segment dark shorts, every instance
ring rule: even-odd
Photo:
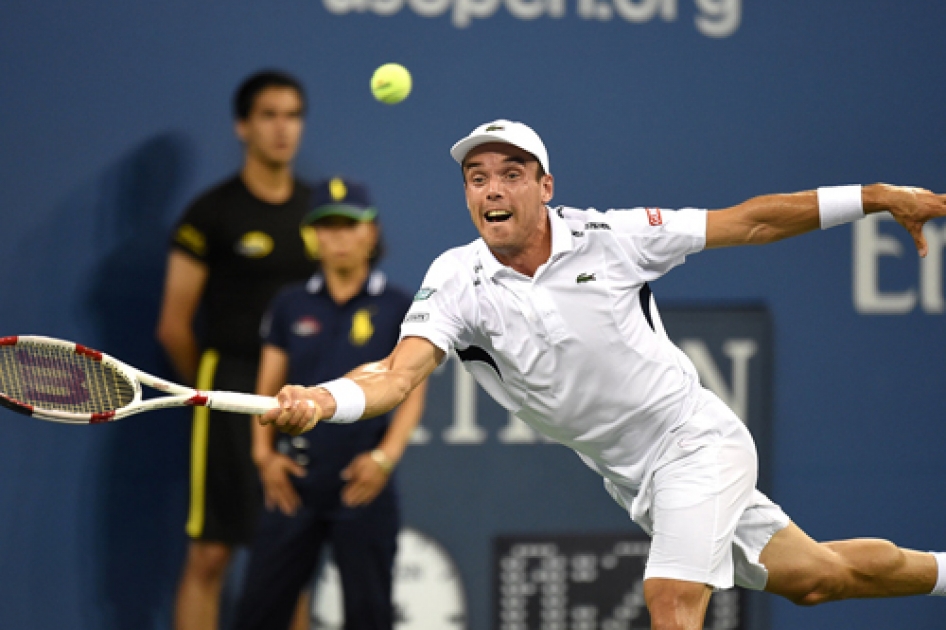
[[[191,446],[190,501],[186,530],[191,539],[233,545],[241,545],[251,543],[262,502],[262,494],[257,470],[251,459],[252,433],[252,416],[214,411],[199,406],[194,412]],[[215,350],[206,350],[202,356],[197,379],[197,389],[211,389],[251,393],[256,389],[257,363],[219,355]]]

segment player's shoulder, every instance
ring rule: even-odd
[[[580,237],[592,237],[604,235],[608,236],[625,232],[626,228],[620,217],[614,217],[610,211],[602,212],[593,207],[581,209],[567,206],[558,206],[552,210],[556,215],[565,221],[573,236]]]
[[[551,210],[559,217],[564,220],[569,227],[574,232],[588,230],[607,230],[611,228],[606,215],[594,208],[587,208],[583,209],[567,206],[557,206]]]
[[[244,187],[238,175],[234,175],[226,179],[218,182],[197,195],[185,209],[182,220],[186,222],[205,222],[218,215],[221,209],[227,206],[240,195]]]
[[[433,261],[431,268],[463,276],[474,276],[479,265],[482,243],[481,238],[464,245],[451,248],[441,254]]]
[[[476,284],[476,276],[482,269],[479,253],[478,240],[469,244],[449,249],[441,254],[431,263],[420,289],[413,297],[413,301],[422,301],[430,298],[436,294],[436,299],[440,299],[445,295],[451,295],[457,300]]]
[[[214,184],[196,196],[191,205],[192,206],[202,206],[215,203],[222,200],[227,200],[241,194],[245,191],[245,186],[237,173],[229,177]]]
[[[613,208],[602,211],[595,208],[578,209],[563,206],[555,209],[559,216],[566,220],[573,232],[580,232],[584,234],[611,234],[616,235],[640,232],[662,227],[674,212],[653,207]]]

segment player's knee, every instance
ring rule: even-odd
[[[703,585],[689,584],[682,588],[678,588],[679,584],[670,585],[663,588],[654,588],[651,580],[645,583],[645,597],[651,620],[651,630],[690,630],[694,628],[702,628],[702,622],[706,604],[710,593]]]
[[[678,604],[667,601],[665,606],[659,602],[653,602],[648,606],[651,620],[651,630],[689,630],[689,628],[679,614]]]
[[[188,553],[187,571],[196,579],[204,581],[216,581],[222,579],[229,564],[231,553],[230,548],[223,545],[213,544],[192,544]]]

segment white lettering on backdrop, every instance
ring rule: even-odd
[[[394,15],[406,7],[422,17],[435,18],[450,12],[452,24],[457,28],[466,28],[476,19],[489,19],[503,6],[515,18],[521,20],[535,20],[543,17],[559,19],[567,15],[566,0],[323,0],[324,7],[331,13],[338,15],[369,12],[382,16]],[[678,0],[574,0],[577,17],[585,20],[608,21],[618,18],[631,23],[646,23],[658,17],[667,22],[675,22],[678,18]],[[695,28],[706,37],[723,38],[733,35],[741,24],[742,0],[694,0],[697,13],[694,18]]]
[[[853,298],[855,309],[861,314],[877,314],[898,315],[912,312],[918,305],[925,313],[938,314],[946,312],[943,290],[943,250],[946,245],[946,225],[927,223],[923,231],[928,243],[928,255],[919,261],[919,276],[916,284],[882,290],[880,284],[881,262],[886,258],[889,265],[895,264],[894,259],[904,259],[916,256],[912,240],[899,234],[883,232],[880,228],[880,221],[893,221],[888,212],[871,215],[855,223],[853,229]]]

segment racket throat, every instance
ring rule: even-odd
[[[210,398],[205,394],[201,392],[197,392],[195,395],[185,401],[185,405],[197,407],[198,406],[205,407],[209,406]]]

